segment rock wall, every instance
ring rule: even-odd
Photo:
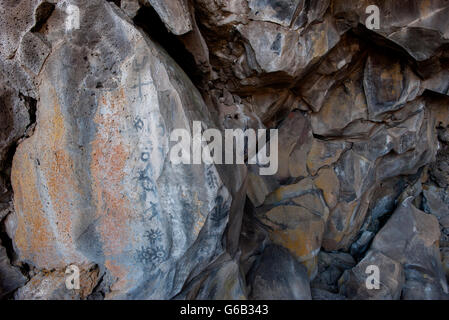
[[[0,299],[448,299],[449,269],[449,99],[449,3],[444,0],[419,1],[261,0],[23,0],[0,2],[0,195]],[[258,164],[173,164],[170,160],[170,133],[177,129],[193,130],[193,121],[201,121],[203,129],[278,129],[278,173],[261,176]],[[65,287],[66,267],[74,265],[80,269],[81,289],[70,290]],[[380,271],[380,288],[371,290],[366,287],[367,268],[375,265]],[[367,6],[379,7],[379,29],[366,28]]]

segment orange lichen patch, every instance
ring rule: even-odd
[[[401,73],[401,68],[399,63],[396,63],[392,65],[390,69],[384,69],[381,74],[381,79],[387,81],[389,81],[402,82],[404,78],[402,72]]]
[[[309,276],[315,275],[317,268],[316,257],[321,247],[322,239],[325,227],[325,221],[319,217],[299,207],[292,206],[276,207],[267,214],[268,218],[272,221],[271,226],[275,226],[270,233],[270,238],[273,242],[286,248],[307,268]]]
[[[339,192],[340,184],[338,179],[333,169],[328,168],[324,168],[319,171],[317,176],[315,180],[314,179],[315,186],[323,191],[323,195],[326,202],[328,206],[332,209],[337,205],[338,201]]]
[[[295,184],[282,186],[277,189],[271,193],[266,197],[265,204],[272,204],[277,203],[290,198],[295,197],[306,192],[308,190],[313,190],[313,182],[311,178],[306,178]]]
[[[195,192],[194,195],[194,202],[196,206],[197,210],[194,212],[195,220],[196,223],[194,225],[194,233],[195,237],[198,236],[199,233],[204,225],[206,218],[207,217],[203,215],[201,211],[201,208],[203,204],[203,202],[198,199],[198,192]]]
[[[323,240],[323,246],[326,250],[330,251],[339,249],[339,245],[343,240],[347,233],[349,227],[351,219],[358,208],[359,202],[357,200],[350,203],[341,202],[334,208],[330,214],[330,217],[328,221],[325,234],[325,238]]]
[[[421,17],[425,17],[431,13],[432,9],[431,0],[421,0],[420,3],[420,15]]]
[[[266,217],[261,220],[271,228],[270,237],[274,243],[278,244],[290,250],[299,260],[304,261],[309,259],[318,253],[318,250],[321,246],[322,235],[324,231],[325,223],[320,217],[309,212],[305,209],[297,206],[278,206],[266,213]]]
[[[111,290],[120,292],[125,291],[126,288],[130,287],[130,284],[128,280],[129,271],[128,268],[127,268],[122,265],[118,265],[111,260],[106,260],[105,265],[108,270],[117,278],[117,281],[111,286]],[[112,295],[114,294],[113,292]]]
[[[78,187],[74,183],[73,161],[65,148],[67,144],[65,137],[66,128],[63,115],[54,89],[43,86],[41,104],[51,103],[51,107],[41,106],[40,120],[34,136],[21,144],[15,158],[15,165],[14,178],[16,182],[13,187],[16,194],[16,209],[19,213],[16,243],[24,254],[24,258],[33,260],[39,267],[56,267],[66,264],[65,261],[76,261],[80,262],[84,260],[77,252],[73,243],[72,216],[72,209],[71,204],[74,200]],[[48,198],[41,198],[40,190],[42,182],[46,186],[41,191],[46,193]]]
[[[47,132],[46,137],[50,138],[42,148],[42,160],[46,184],[51,201],[52,208],[55,216],[56,230],[58,246],[66,248],[65,254],[67,261],[84,261],[77,252],[74,244],[72,222],[72,217],[78,213],[74,211],[73,203],[77,200],[79,193],[79,187],[76,182],[73,160],[67,150],[68,143],[66,136],[67,129],[61,109],[57,99],[57,95],[53,88],[50,91],[50,96],[53,100],[53,109],[48,108],[47,116]],[[45,149],[47,146],[51,148],[47,152]]]
[[[318,218],[313,218],[306,221],[301,225],[294,229],[276,230],[270,233],[270,237],[273,242],[282,246],[288,249],[301,261],[308,260],[317,254],[321,244],[322,235],[324,231],[324,222]]]
[[[44,212],[38,190],[36,184],[36,172],[34,166],[34,161],[30,158],[31,150],[33,150],[33,145],[31,141],[27,140],[22,143],[18,148],[14,157],[11,176],[14,193],[14,204],[17,215],[17,230],[14,238],[15,244],[18,249],[21,259],[28,259],[33,261],[40,266],[47,266],[46,259],[53,257],[55,263],[58,257],[54,247],[54,237],[48,228],[49,224]]]
[[[92,160],[90,166],[91,174],[93,178],[93,191],[96,208],[96,214],[99,220],[97,227],[101,237],[105,256],[118,257],[127,247],[132,238],[132,233],[130,224],[133,212],[123,185],[126,162],[130,155],[130,148],[121,132],[120,124],[125,117],[124,112],[126,103],[123,89],[109,93],[101,97],[94,120],[97,125],[97,134],[92,143]],[[122,274],[112,274],[118,278],[123,277]],[[112,272],[119,270],[115,268]]]

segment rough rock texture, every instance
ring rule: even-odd
[[[449,256],[449,3],[445,0],[370,1],[324,0],[118,0],[0,0],[0,233],[0,298],[35,299],[440,299],[448,298]],[[193,129],[193,121],[202,121],[202,129],[278,129],[278,170],[275,175],[261,176],[258,165],[174,164],[169,161],[170,133],[175,129]],[[82,290],[73,292],[65,288],[65,268],[73,263],[81,267]],[[365,285],[367,266],[380,267],[381,289],[369,290]],[[379,29],[369,30],[366,24],[368,5],[379,6]],[[73,24],[79,12],[79,28]]]
[[[27,280],[25,276],[21,272],[19,268],[15,267],[10,264],[10,260],[7,255],[6,249],[0,244],[0,298],[4,298],[6,297],[15,290],[25,284]]]
[[[252,289],[250,296],[251,299],[262,300],[270,299],[281,300],[310,300],[311,296],[308,277],[305,267],[300,264],[286,249],[276,245],[271,245],[264,250],[251,275]]]
[[[39,77],[38,123],[33,136],[19,146],[14,157],[12,172],[15,206],[18,217],[18,226],[13,238],[20,259],[39,268],[61,268],[71,263],[83,264],[92,263],[101,264],[116,280],[107,297],[150,298],[171,298],[178,292],[191,274],[199,273],[203,265],[222,253],[221,238],[227,223],[232,199],[215,166],[198,165],[172,166],[168,159],[169,147],[169,133],[176,128],[190,127],[193,120],[202,120],[206,127],[214,126],[204,103],[190,81],[161,48],[132,26],[130,21],[115,7],[101,1],[82,2],[85,13],[81,29],[65,35],[48,33],[59,46],[50,55]],[[55,14],[48,22],[48,28],[52,30],[59,17]],[[108,41],[98,41],[100,35]],[[91,41],[85,42],[87,33]],[[101,12],[102,19],[95,17]]]
[[[66,286],[66,274],[62,271],[41,272],[33,276],[26,285],[18,289],[14,296],[15,300],[76,300],[85,299],[91,293],[98,282],[98,276],[99,270],[95,267],[85,267],[80,270],[80,288],[68,290]]]
[[[414,198],[410,197],[399,205],[395,212],[385,225],[379,232],[374,239],[370,250],[364,258],[355,268],[346,272],[340,280],[340,292],[350,298],[375,299],[399,299],[402,295],[402,299],[448,299],[448,287],[441,262],[438,241],[440,237],[440,232],[437,218],[416,209],[411,203]],[[364,273],[368,265],[377,265],[381,271],[380,276],[380,290],[366,290]]]
[[[217,300],[247,300],[246,284],[238,262],[232,260],[229,255],[224,255],[210,266],[201,275],[194,279],[188,285],[176,298],[177,299]]]

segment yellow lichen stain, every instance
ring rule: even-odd
[[[311,37],[312,41],[311,42],[313,45],[312,54],[312,58],[319,57],[320,57],[325,54],[328,50],[328,39],[326,27],[325,25],[324,29],[318,31],[312,32],[312,36]]]
[[[420,10],[419,15],[420,17],[424,17],[430,14],[431,12],[431,4],[432,4],[431,0],[421,0],[419,4],[420,4]]]
[[[270,235],[271,240],[275,243],[284,247],[290,250],[300,261],[304,261],[309,259],[313,257],[317,252],[321,245],[321,241],[320,235],[314,232],[308,232],[308,230],[304,230],[304,226],[300,226],[294,229],[278,230],[273,231]]]
[[[265,224],[271,228],[270,237],[273,242],[288,249],[293,253],[295,257],[302,261],[308,260],[317,254],[320,247],[325,224],[323,219],[309,212],[305,209],[297,206],[280,206],[270,210],[262,220]]]

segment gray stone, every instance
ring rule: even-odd
[[[438,243],[440,232],[436,217],[427,214],[417,209],[411,204],[413,197],[409,197],[399,205],[395,212],[376,236],[369,251],[362,261],[353,269],[346,272],[339,281],[340,285],[340,293],[352,299],[399,299],[402,291],[402,299],[446,299],[448,291],[444,270],[441,261]],[[367,290],[365,282],[368,276],[364,272],[369,265],[378,266],[380,273],[380,290]]]
[[[251,284],[252,290],[250,296],[251,299],[261,300],[265,299],[282,300],[311,300],[311,295],[308,277],[305,268],[299,263],[295,259],[286,249],[275,245],[270,245],[264,251],[260,258],[260,260],[251,275],[252,279]]]
[[[0,28],[2,31],[0,35],[0,41],[2,49],[0,52],[0,56],[4,59],[9,59],[13,57],[17,50],[22,38],[36,23],[40,15],[44,15],[51,11],[52,5],[55,1],[31,0],[19,0],[17,1],[4,1],[0,2],[0,13],[3,18],[0,22]]]
[[[40,71],[44,62],[51,51],[49,44],[43,39],[41,35],[33,32],[28,32],[23,36],[22,40],[18,49],[18,59],[22,65],[28,69],[36,76]]]
[[[326,291],[335,295],[338,291],[338,281],[341,276],[345,270],[353,268],[356,264],[356,263],[352,256],[346,253],[340,252],[327,252],[321,251],[318,255],[318,274],[316,278],[311,282],[312,289],[317,289]]]
[[[95,0],[0,0],[0,48],[0,231],[13,241],[1,268],[9,275],[5,296],[26,299],[232,299],[244,298],[387,299],[447,299],[449,231],[448,192],[449,181],[448,10],[447,0],[416,1],[368,0],[245,0],[127,0],[117,1]],[[173,165],[169,160],[169,133],[174,129],[190,129],[193,120],[202,121],[203,129],[279,129],[279,170],[274,176],[259,176],[259,165]],[[82,292],[66,292],[63,279],[65,267],[72,263],[83,266],[83,274],[93,275]],[[381,289],[366,290],[366,267],[372,264],[380,266]],[[367,6],[376,4],[380,10],[380,29],[366,30]],[[79,6],[80,28],[68,28],[68,4]],[[173,57],[152,40],[167,35],[161,43]],[[98,272],[89,272],[91,265],[98,265]]]
[[[349,299],[378,300],[396,300],[400,298],[402,289],[404,282],[404,274],[402,265],[398,262],[389,258],[389,257],[380,252],[374,251],[370,251],[353,269],[345,271],[339,282],[339,293],[345,296]],[[379,289],[368,289],[366,285],[366,280],[372,271],[366,273],[368,267],[373,265],[379,267]]]
[[[64,269],[55,271],[38,273],[29,280],[26,285],[20,288],[15,292],[14,297],[17,300],[85,300],[97,284],[99,279],[99,270],[94,266],[86,266],[80,268],[80,289],[69,289],[66,285],[66,280],[67,276]]]
[[[423,206],[425,212],[435,215],[440,221],[444,219],[449,216],[449,195],[444,189],[433,186],[426,186],[423,191],[423,197],[424,201]]]
[[[313,133],[322,136],[339,136],[345,128],[351,123],[357,120],[368,119],[366,100],[363,88],[363,73],[361,69],[356,69],[340,84],[336,86],[330,91],[326,100],[318,113],[313,113],[311,117],[311,122]]]
[[[263,21],[251,21],[247,24],[241,24],[237,27],[242,36],[248,41],[254,53],[256,63],[266,73],[281,72],[293,77],[297,77],[304,74],[307,69],[310,65],[315,63],[337,44],[340,39],[339,34],[331,21],[330,17],[326,17],[323,22],[315,24],[310,27],[309,32],[302,36],[297,32],[279,25]],[[322,38],[322,42],[315,42],[316,37]]]
[[[0,113],[0,168],[2,169],[6,167],[4,162],[11,147],[25,134],[27,127],[30,123],[30,116],[27,103],[24,96],[10,84],[3,82],[9,76],[0,72],[0,74],[4,77],[0,84],[0,102],[1,106]],[[5,189],[6,183],[5,178],[2,177],[0,183]],[[5,192],[2,189],[0,193]]]
[[[427,60],[437,53],[437,50],[448,41],[449,33],[449,25],[446,19],[449,8],[444,0],[435,0],[424,3],[418,0],[405,0],[400,7],[393,1],[378,1],[365,0],[361,1],[353,0],[348,1],[344,0],[338,0],[333,3],[333,12],[339,16],[346,16],[348,25],[355,23],[348,18],[356,16],[355,20],[364,26],[369,15],[365,13],[366,9],[369,5],[378,5],[380,12],[380,30],[373,30],[380,35],[392,41],[404,49],[415,59],[419,61]]]
[[[139,0],[121,0],[120,5],[120,6],[130,18],[134,18],[140,8],[140,5]]]
[[[189,11],[188,12],[187,1],[183,0],[146,0],[146,2],[152,6],[158,14],[161,19],[164,23],[169,31],[176,35],[181,35],[186,33],[192,30],[192,23]]]
[[[0,244],[0,299],[4,298],[13,292],[18,288],[24,285],[27,281],[27,279],[21,272],[18,268],[11,265],[5,248]]]
[[[205,271],[198,279],[194,279],[192,284],[187,287],[184,293],[176,297],[177,299],[200,300],[246,300],[246,285],[239,266],[238,262],[234,261],[227,255],[225,258],[220,260],[215,263],[216,266]]]
[[[325,290],[314,288],[312,288],[311,291],[312,296],[312,300],[346,300],[346,298],[344,296],[330,292]]]

